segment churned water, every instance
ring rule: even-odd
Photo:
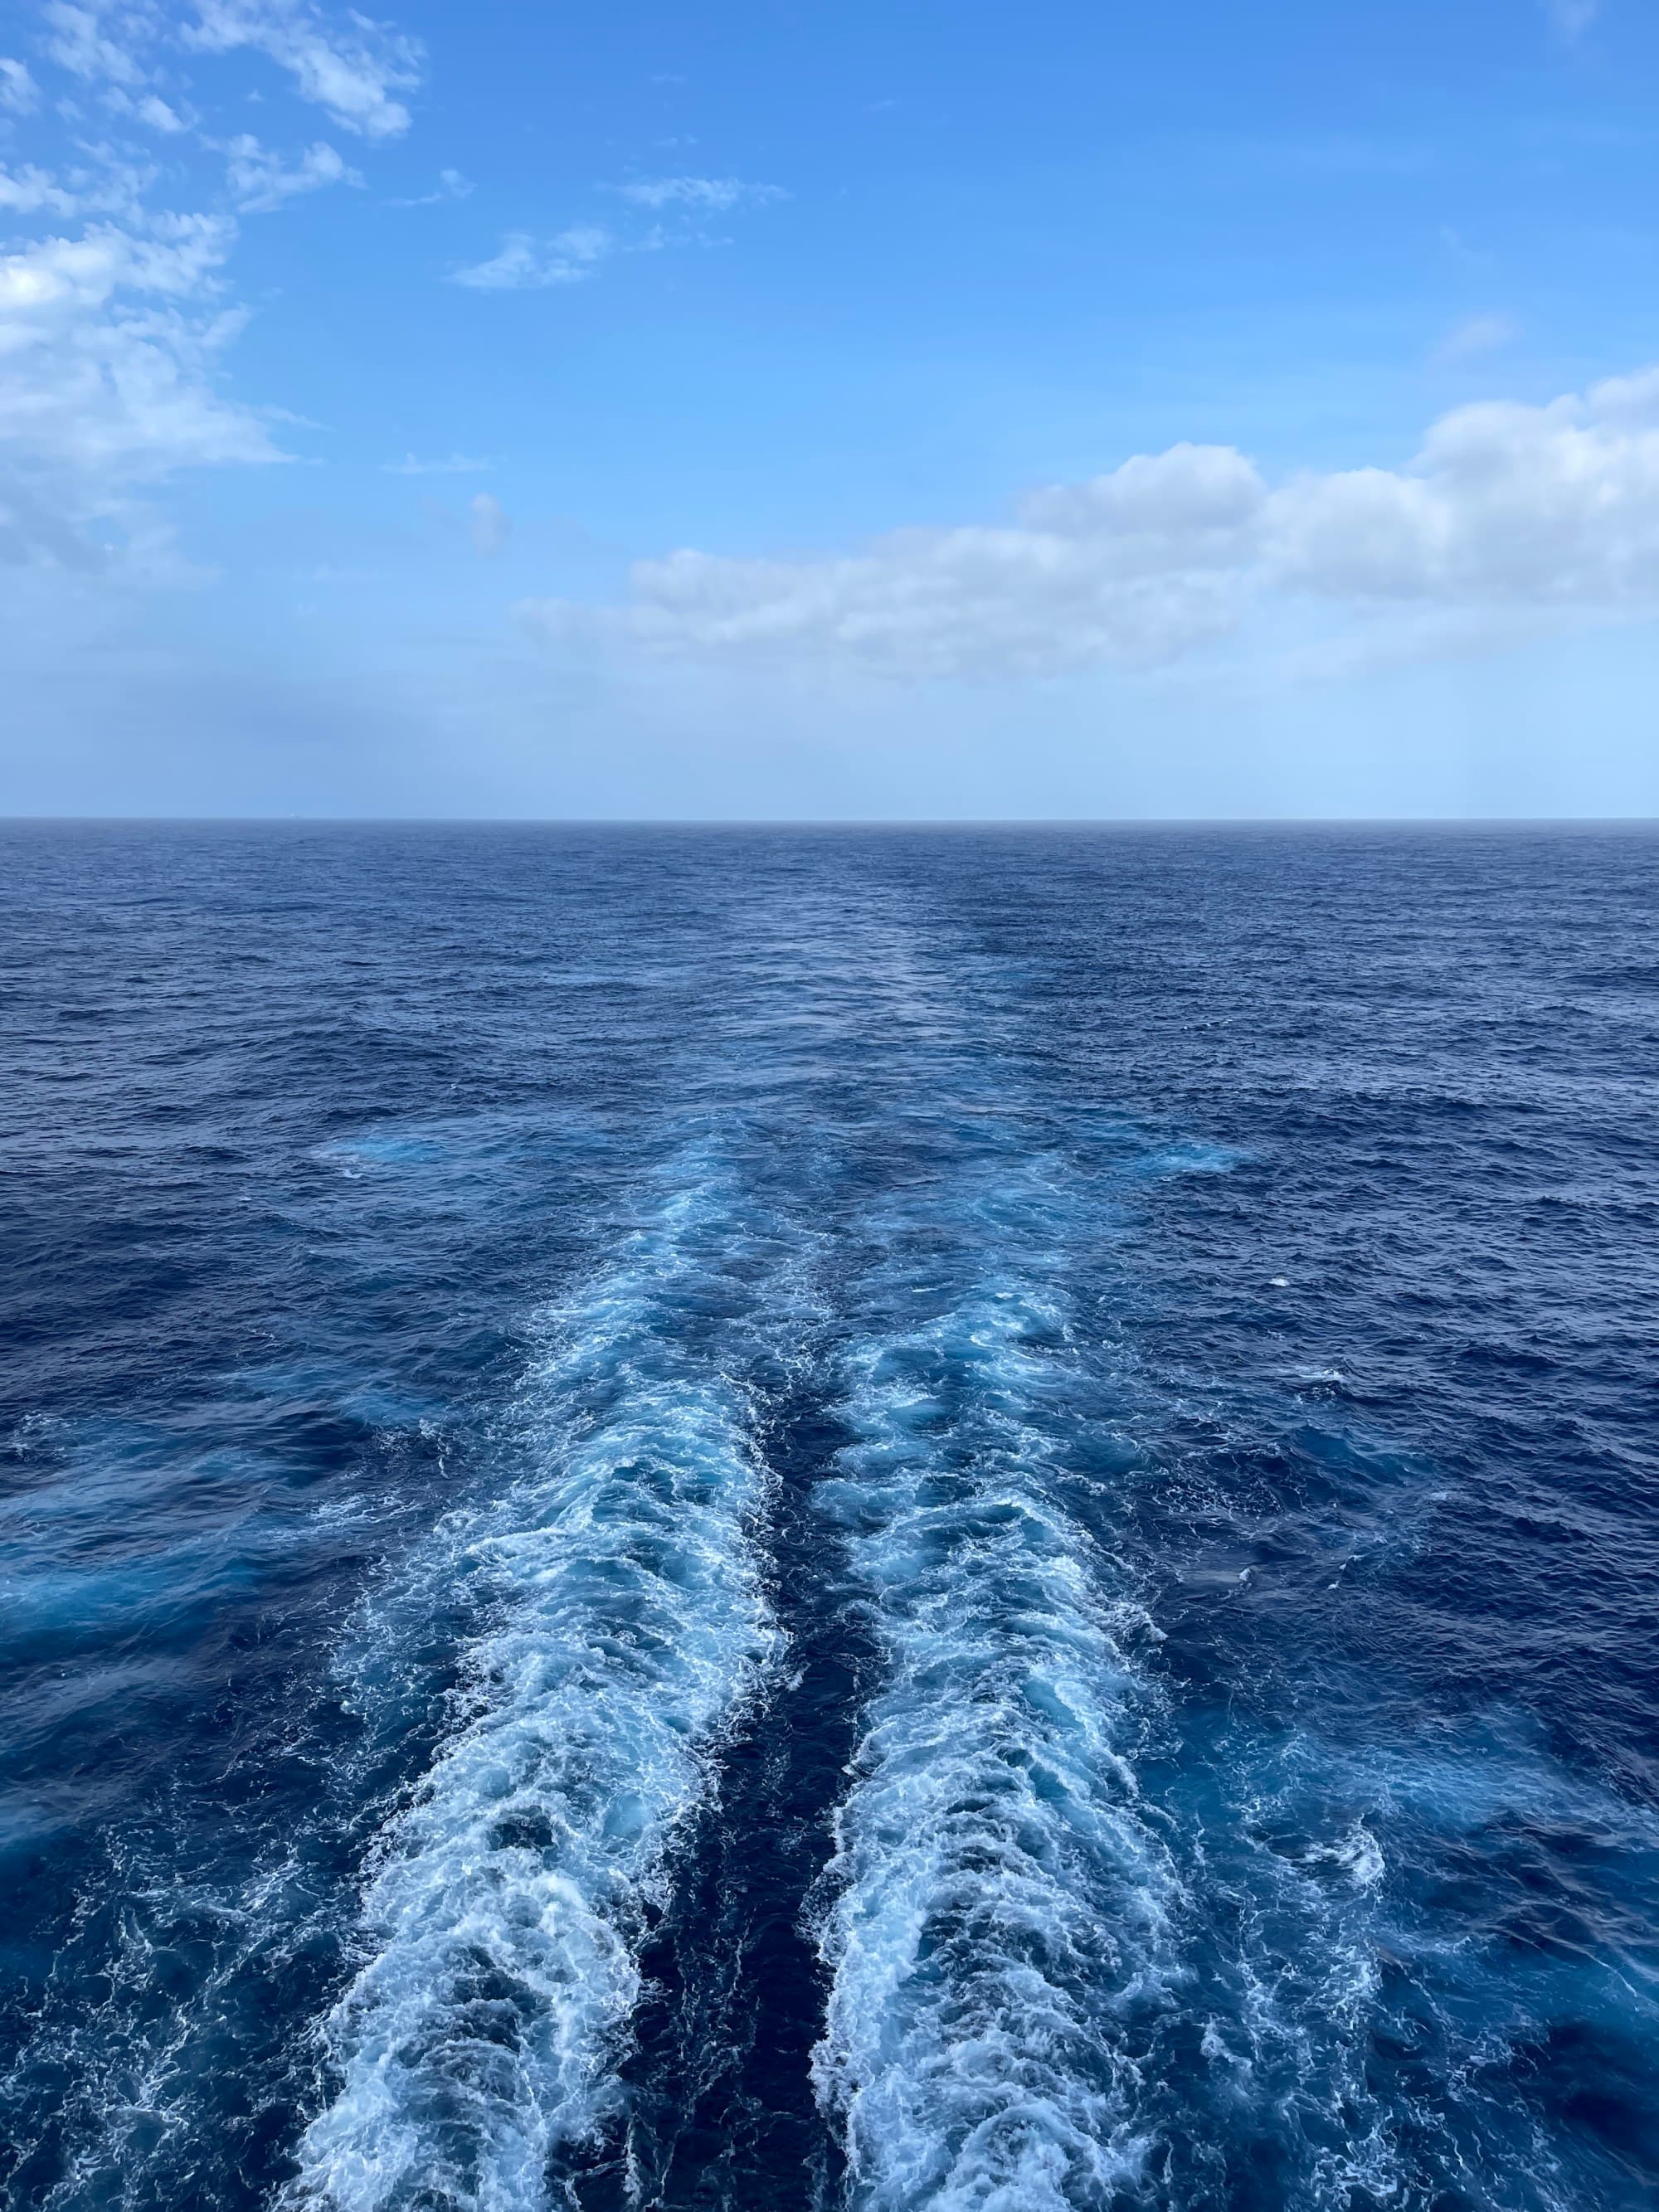
[[[21,2212],[617,2212],[632,2206],[835,2212],[1582,2212],[1659,2201],[1659,836],[1639,830],[855,831],[33,826],[3,834],[4,1377],[0,1417],[0,2192]]]

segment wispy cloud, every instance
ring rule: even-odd
[[[584,282],[616,248],[611,232],[599,225],[577,225],[561,233],[548,241],[538,241],[527,233],[508,234],[497,253],[487,260],[455,270],[452,282],[480,290],[520,290],[542,289]]]
[[[454,270],[451,281],[477,290],[526,290],[579,283],[593,275],[601,262],[618,255],[656,252],[673,246],[711,243],[699,225],[700,218],[787,198],[779,188],[734,179],[678,176],[638,180],[604,188],[625,203],[659,219],[643,228],[595,223],[577,224],[544,241],[523,230],[507,234],[493,258]]]
[[[52,61],[72,74],[88,81],[102,79],[116,84],[133,85],[141,82],[143,72],[133,50],[107,34],[97,11],[62,0],[50,0],[43,13],[49,28],[46,50]]]
[[[439,173],[439,189],[422,195],[389,199],[386,204],[392,208],[412,209],[459,201],[469,197],[475,188],[474,183],[455,168],[445,168]]]
[[[242,134],[219,148],[227,156],[227,182],[233,195],[244,212],[269,212],[292,198],[340,183],[361,187],[364,181],[329,143],[319,142],[302,153],[292,167],[285,167],[281,156],[262,147],[252,134]]]
[[[1463,267],[1471,270],[1489,271],[1495,266],[1497,258],[1492,250],[1474,246],[1451,225],[1442,225],[1439,234],[1440,240],[1447,253]]]
[[[253,410],[226,400],[218,389],[217,357],[243,322],[216,299],[220,270],[235,239],[234,226],[222,218],[154,216],[142,235],[105,222],[78,239],[51,238],[0,257],[0,346],[9,373],[0,396],[0,462],[13,536],[30,517],[17,557],[70,565],[110,564],[112,532],[126,540],[123,558],[150,568],[167,558],[165,540],[133,495],[182,467],[279,460],[264,423]]]
[[[149,92],[136,98],[120,86],[108,88],[101,96],[101,103],[108,112],[167,136],[178,136],[191,128],[195,118],[187,112],[182,113],[156,94]]]
[[[738,179],[678,176],[634,181],[611,187],[621,198],[635,205],[658,211],[676,208],[699,213],[725,213],[741,205],[761,205],[787,197],[779,187],[747,183]]]
[[[0,252],[0,546],[2,557],[159,581],[191,574],[149,498],[178,469],[281,461],[273,434],[281,410],[236,404],[223,392],[222,357],[248,319],[228,290],[226,268],[240,234],[235,220],[162,197],[189,174],[182,165],[134,162],[129,147],[81,138],[89,106],[173,141],[191,138],[224,159],[228,192],[241,214],[267,209],[331,184],[362,182],[333,147],[320,142],[298,152],[274,152],[247,132],[216,138],[178,93],[169,59],[185,51],[262,53],[291,72],[297,92],[367,140],[394,137],[409,118],[392,94],[415,83],[418,51],[411,41],[355,12],[331,15],[312,0],[44,0],[39,48],[29,62],[0,57],[0,109],[15,116],[53,108],[74,137],[72,156],[52,169],[30,163],[0,169],[0,214],[45,219],[63,233]]]
[[[292,75],[301,97],[323,107],[341,126],[371,139],[398,136],[410,125],[409,110],[393,94],[411,90],[420,82],[420,43],[352,10],[348,31],[330,23],[309,0],[195,0],[198,21],[183,32],[185,43],[209,52],[223,53],[240,48],[257,49]]]
[[[1458,324],[1446,335],[1436,350],[1436,357],[1445,363],[1456,363],[1478,358],[1511,344],[1520,335],[1520,324],[1506,314],[1488,313],[1474,314]]]
[[[194,0],[184,17],[142,5],[115,11],[72,0],[47,0],[46,52],[58,66],[85,81],[129,90],[141,112],[138,89],[153,78],[145,52],[158,42],[176,42],[187,49],[221,55],[244,48],[260,52],[293,76],[299,96],[324,108],[341,127],[374,140],[398,136],[410,122],[408,108],[392,94],[413,89],[420,81],[421,48],[417,41],[351,9],[343,25],[331,21],[313,0]],[[158,100],[148,119],[165,130],[164,105]],[[27,84],[27,70],[21,80],[6,80],[21,94]]]
[[[422,459],[410,452],[401,460],[380,464],[383,472],[410,477],[439,475],[453,475],[489,472],[495,467],[493,462],[465,456],[458,453],[443,459]]]
[[[494,557],[503,550],[511,529],[510,521],[499,501],[488,493],[478,493],[471,502],[469,509],[469,531],[474,550],[482,558]]]
[[[1575,41],[1590,27],[1601,14],[1601,0],[1542,0],[1545,12],[1559,35],[1568,42]]]
[[[28,114],[38,106],[40,94],[27,64],[15,58],[0,58],[0,106],[15,114]]]

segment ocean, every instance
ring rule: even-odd
[[[0,2197],[20,2212],[622,2212],[626,2206],[811,2212],[1592,2212],[1659,2202],[1659,833],[1635,828],[708,829],[31,823],[1,830]]]

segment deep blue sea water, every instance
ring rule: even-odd
[[[721,830],[27,825],[1,831],[0,2192],[50,2212],[531,2212],[531,2207],[1109,2212],[1585,2212],[1659,2202],[1659,835],[1640,830]]]

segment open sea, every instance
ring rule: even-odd
[[[1644,829],[708,830],[30,824],[0,829],[0,2197],[15,2212],[1617,2212],[1659,2205],[1659,836]]]

